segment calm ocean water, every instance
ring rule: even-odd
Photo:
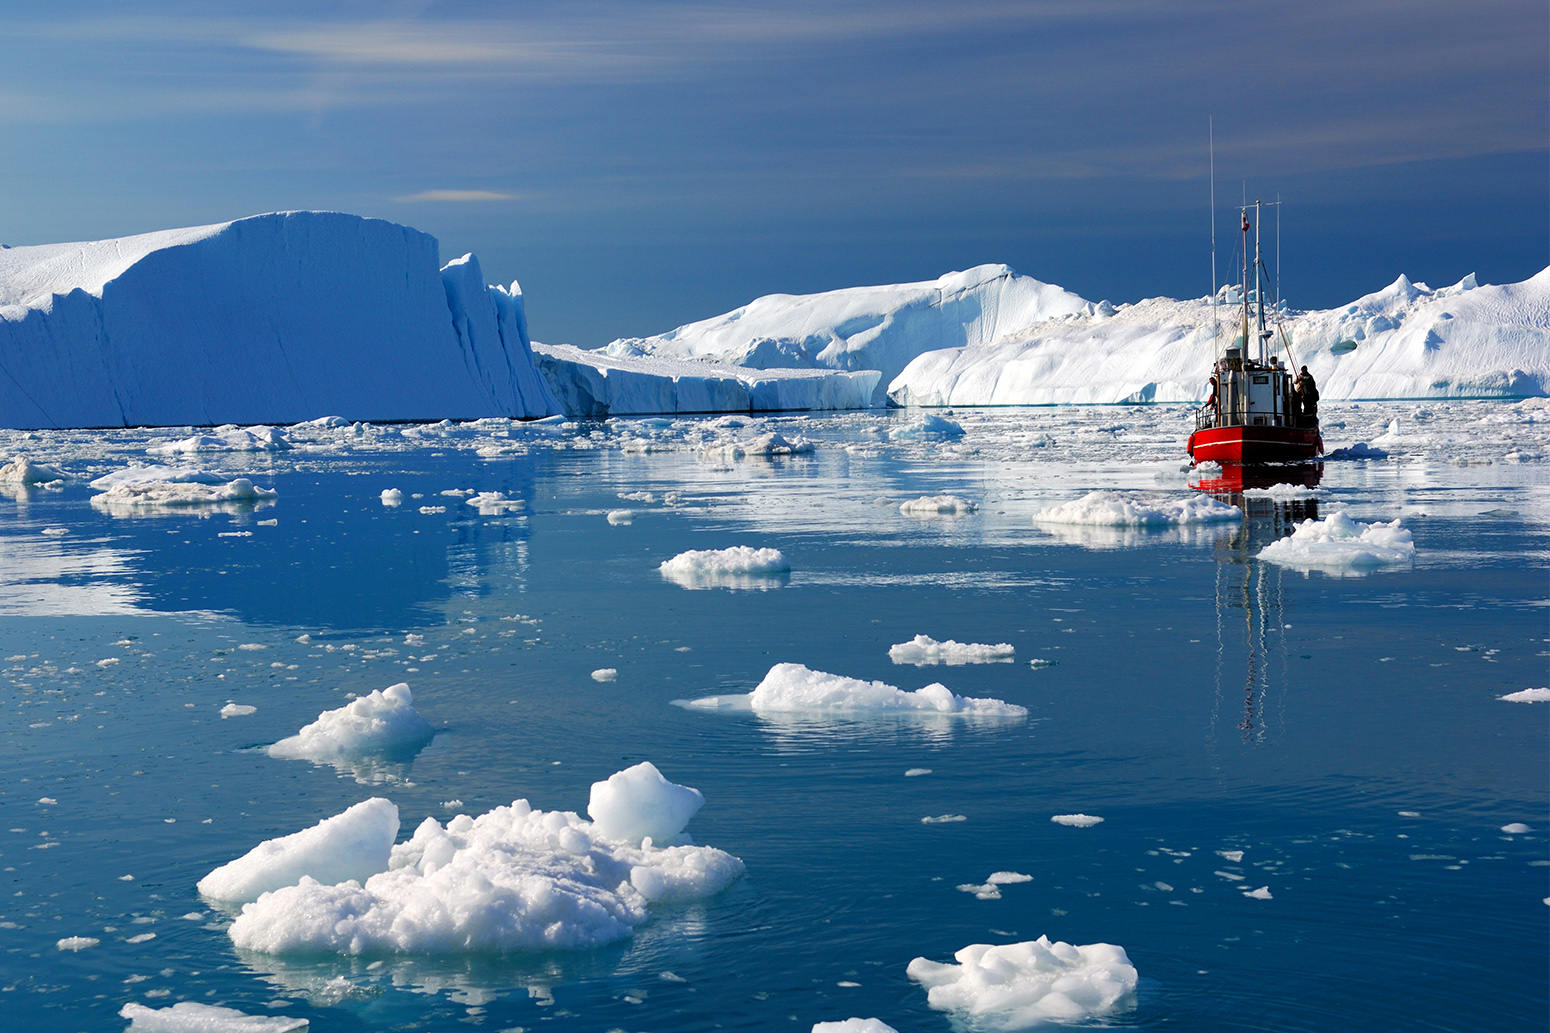
[[[904,970],[914,956],[947,961],[961,946],[1038,938],[1123,945],[1142,977],[1135,1006],[1114,1025],[1196,1030],[1543,1030],[1548,1009],[1550,705],[1500,702],[1499,695],[1547,683],[1546,565],[1550,504],[1546,409],[1487,403],[1329,407],[1330,443],[1383,439],[1390,459],[1326,463],[1312,498],[1247,500],[1245,522],[1151,531],[1037,527],[1032,513],[1098,488],[1183,496],[1181,409],[1167,408],[959,412],[962,439],[909,434],[910,413],[752,422],[741,428],[710,420],[293,432],[291,452],[187,457],[280,491],[272,506],[126,517],[92,507],[84,482],[0,497],[0,868],[0,1001],[14,1030],[120,1030],[126,1001],[164,1008],[182,999],[310,1019],[313,1030],[803,1030],[816,1021],[875,1015],[904,1032],[951,1029]],[[659,909],[630,941],[594,950],[536,956],[264,956],[238,953],[194,882],[217,865],[377,794],[396,802],[405,828],[526,798],[536,807],[584,812],[590,783],[644,759],[706,797],[689,833],[744,860],[748,874],[708,903]],[[775,662],[918,688],[931,682],[1028,707],[1027,721],[788,718],[689,710],[672,701],[751,690]],[[439,734],[412,762],[330,766],[270,759],[261,749],[347,699],[404,680]],[[1415,534],[1415,564],[1348,577],[1276,567],[1256,554],[1300,518],[1346,508],[1357,520],[1400,520]],[[792,571],[752,588],[684,589],[656,571],[677,552],[739,545],[780,548]],[[89,476],[145,461],[146,433],[72,433],[0,439],[0,446]],[[887,649],[916,635],[1015,646],[1016,662],[952,667],[893,665]],[[702,448],[758,429],[814,439],[811,455],[736,458]],[[899,513],[901,501],[950,491],[980,504],[972,516],[920,519]],[[472,489],[523,498],[522,513],[484,516],[447,491]],[[958,889],[999,870],[1032,875],[988,901]],[[1106,819],[1090,829],[1051,823],[1073,811]],[[101,941],[75,953],[55,946],[73,935]],[[395,486],[413,499],[384,508],[378,493]],[[228,701],[258,709],[223,721]]]

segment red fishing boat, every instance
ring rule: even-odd
[[[1306,371],[1293,382],[1291,341],[1277,320],[1274,328],[1267,327],[1267,297],[1271,283],[1260,254],[1259,219],[1263,202],[1240,208],[1243,243],[1243,274],[1239,302],[1238,335],[1214,363],[1210,399],[1196,412],[1196,426],[1186,446],[1192,461],[1233,465],[1294,462],[1313,458],[1324,450],[1317,419],[1317,391]],[[1252,267],[1248,258],[1250,228],[1254,231]],[[1255,214],[1252,226],[1247,212],[1252,208]]]

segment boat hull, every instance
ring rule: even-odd
[[[1197,429],[1190,437],[1187,450],[1195,463],[1210,461],[1225,465],[1294,462],[1311,458],[1323,452],[1323,443],[1316,428],[1241,426]]]

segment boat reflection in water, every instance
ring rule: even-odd
[[[1322,476],[1323,463],[1263,465],[1225,465],[1218,475],[1205,477],[1191,486],[1244,510],[1244,519],[1232,534],[1215,539],[1216,574],[1215,601],[1217,644],[1213,731],[1224,702],[1231,695],[1241,648],[1242,678],[1242,717],[1237,727],[1245,744],[1265,743],[1269,726],[1266,706],[1273,697],[1282,702],[1276,690],[1289,682],[1289,658],[1284,639],[1284,567],[1259,561],[1258,554],[1267,544],[1291,534],[1299,522],[1319,518],[1318,499],[1308,489],[1316,488]]]

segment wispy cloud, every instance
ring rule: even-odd
[[[515,200],[522,196],[516,194],[484,190],[431,189],[412,194],[395,197],[391,200],[402,203],[433,202],[485,202]]]

